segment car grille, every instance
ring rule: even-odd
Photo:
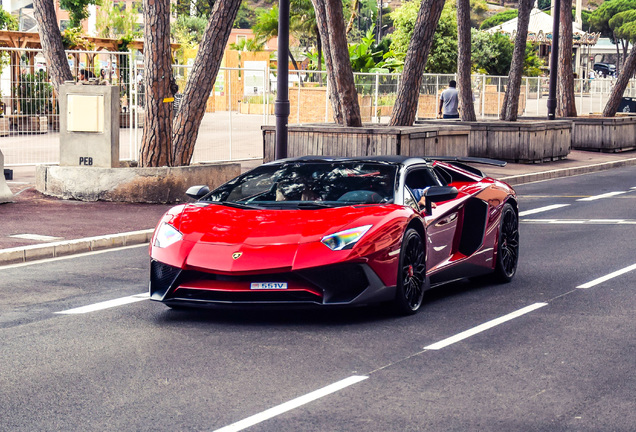
[[[167,265],[158,261],[152,260],[151,263],[151,275],[150,279],[151,295],[158,295],[162,298],[164,296],[181,272],[181,269]]]

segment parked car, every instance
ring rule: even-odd
[[[594,71],[598,73],[601,73],[606,76],[614,76],[616,73],[616,67],[614,64],[604,63],[595,63],[593,67]]]
[[[203,186],[192,186],[186,194],[198,201],[172,208],[161,218],[151,241],[150,298],[173,308],[229,304],[295,304],[335,306],[390,302],[400,314],[414,314],[420,307],[427,288],[463,278],[485,275],[496,282],[509,282],[516,273],[519,245],[517,197],[513,189],[505,183],[486,176],[479,170],[465,163],[477,162],[500,165],[506,162],[472,158],[415,158],[399,156],[383,156],[360,158],[334,158],[320,155],[272,162],[258,167],[211,191]]]

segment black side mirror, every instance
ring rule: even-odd
[[[424,195],[426,198],[426,214],[432,214],[432,203],[451,200],[456,198],[458,194],[458,191],[456,187],[444,186],[431,186],[425,191]]]
[[[196,200],[200,199],[209,193],[210,191],[209,187],[204,185],[199,185],[195,186],[192,186],[186,190],[186,195]]]

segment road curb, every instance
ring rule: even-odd
[[[23,263],[38,260],[65,256],[119,247],[149,243],[155,229],[142,230],[116,234],[91,237],[26,246],[4,249],[0,249],[0,266],[5,265]]]
[[[632,166],[636,165],[636,158],[631,158],[627,159],[593,164],[577,167],[565,168],[525,174],[502,177],[498,178],[512,186],[539,181],[547,180],[564,177],[573,176],[596,172],[627,166]]]

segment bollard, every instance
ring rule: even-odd
[[[6,182],[4,174],[4,156],[0,149],[0,172],[3,173],[0,177],[0,203],[7,203],[13,201],[13,195]]]

